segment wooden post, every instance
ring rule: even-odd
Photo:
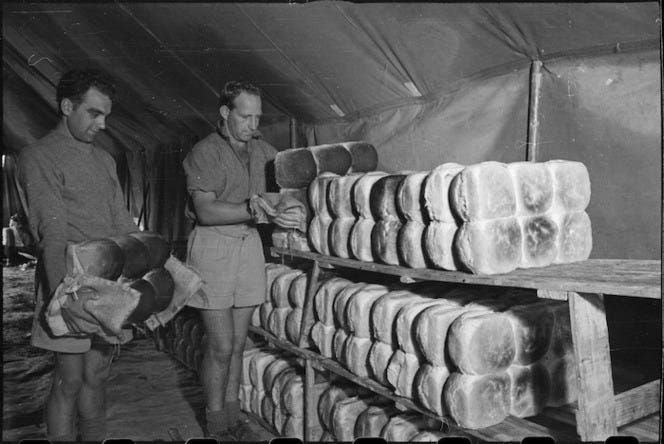
[[[308,339],[307,337],[314,323],[314,318],[313,309],[315,293],[320,273],[320,267],[317,261],[314,261],[309,276],[307,291],[304,304],[298,346],[301,347],[306,348],[308,344]]]
[[[315,423],[312,418],[317,414],[317,405],[315,405],[313,385],[315,381],[314,369],[310,358],[305,358],[305,370],[304,393],[304,418],[305,416],[304,425],[304,442],[308,442],[312,441],[312,431],[315,426]]]
[[[534,60],[531,65],[530,78],[530,90],[529,105],[528,124],[527,145],[526,160],[533,162],[537,161],[537,151],[539,143],[539,106],[541,94],[541,85],[542,73],[541,75],[542,62],[538,60]]]
[[[298,147],[297,126],[297,120],[294,118],[290,118],[290,142],[291,148],[296,148]]]
[[[609,437],[617,434],[615,399],[609,348],[609,341],[603,296],[598,294],[569,292],[568,296],[574,354],[577,371],[578,391],[578,408],[576,414],[577,430],[582,441],[604,441]]]

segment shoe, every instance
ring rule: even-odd
[[[249,420],[238,420],[235,424],[228,429],[229,433],[234,437],[236,441],[249,442],[263,442],[268,440],[252,429],[249,423]]]
[[[239,441],[235,437],[231,432],[229,428],[227,430],[212,432],[207,432],[206,437],[215,439],[221,443],[224,442],[234,442]]]

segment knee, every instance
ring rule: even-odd
[[[77,397],[83,385],[83,378],[79,375],[56,374],[54,384],[56,389],[63,395],[67,397],[73,398]]]
[[[206,348],[208,355],[217,361],[223,361],[229,359],[233,352],[233,341],[208,340],[207,346]]]
[[[104,367],[97,368],[85,372],[83,383],[88,387],[95,388],[101,387],[105,384],[107,380],[110,375],[110,366],[106,366]]]

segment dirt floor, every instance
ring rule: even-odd
[[[113,363],[107,390],[107,424],[109,438],[122,438],[137,441],[169,441],[203,437],[200,419],[204,406],[203,393],[196,374],[164,352],[157,351],[153,339],[144,336],[122,346],[120,356]],[[22,270],[18,267],[3,267],[3,424],[2,441],[19,441],[23,439],[36,439],[45,437],[45,427],[43,423],[43,406],[48,393],[53,366],[51,353],[30,346],[29,334],[34,306],[33,297],[33,269]],[[267,440],[275,437],[252,420],[252,428]]]

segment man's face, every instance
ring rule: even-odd
[[[225,105],[221,109],[221,113],[225,120],[229,136],[236,141],[247,142],[251,140],[257,130],[262,112],[261,101],[260,97],[242,92],[234,101],[235,105],[233,109],[228,109]]]
[[[80,103],[73,102],[68,99],[63,99],[61,106],[62,111],[66,118],[67,127],[74,138],[82,142],[91,143],[96,135],[98,131],[105,129],[105,119],[110,114],[112,105],[111,99],[106,95],[102,93],[95,88],[90,88],[82,97]]]

